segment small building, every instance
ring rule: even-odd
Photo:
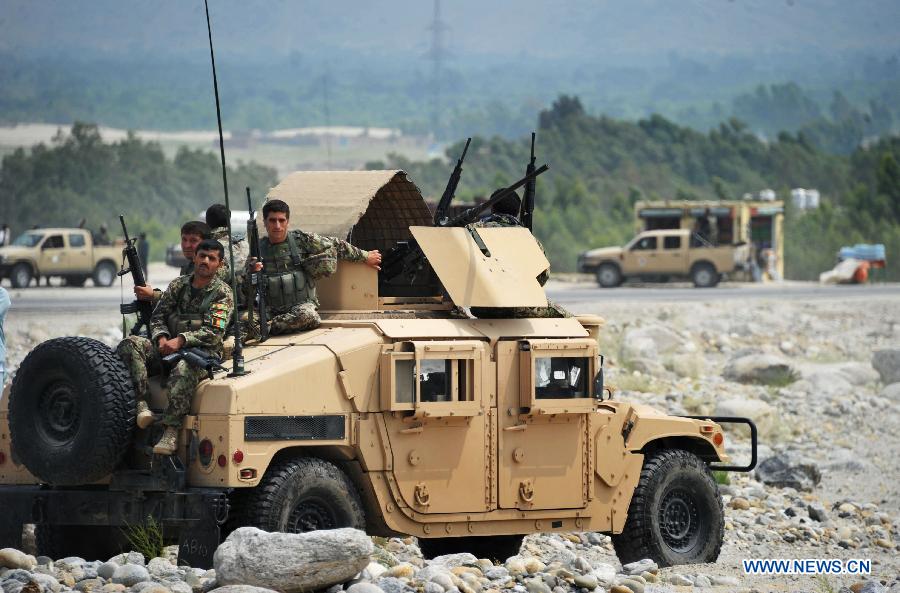
[[[757,256],[767,249],[773,250],[775,258],[775,268],[779,277],[784,278],[784,244],[783,237],[784,205],[782,201],[753,201],[741,200],[719,201],[714,200],[702,201],[665,200],[661,201],[638,201],[635,205],[635,215],[636,231],[667,229],[696,229],[701,218],[705,218],[712,231],[715,244],[736,244],[745,242],[753,245]]]

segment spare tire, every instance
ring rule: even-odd
[[[130,443],[134,426],[135,400],[131,378],[126,366],[108,346],[96,340],[83,337],[63,337],[44,342],[29,353],[19,367],[10,391],[9,422],[12,448],[18,458],[32,474],[45,483],[67,486],[93,483],[108,475],[120,462]]]

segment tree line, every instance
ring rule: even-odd
[[[130,233],[146,232],[152,248],[151,258],[160,259],[167,244],[178,241],[180,225],[194,218],[210,204],[223,201],[222,174],[218,155],[210,151],[182,148],[171,158],[167,158],[158,143],[143,141],[131,134],[120,142],[104,143],[95,124],[75,123],[68,133],[59,133],[50,145],[39,144],[29,149],[19,149],[3,158],[0,167],[0,223],[9,224],[14,235],[35,225],[46,226],[75,227],[84,218],[87,227],[95,231],[104,224],[113,236],[119,234],[118,214],[125,214]],[[276,170],[258,164],[239,162],[228,169],[229,191],[231,196],[242,196],[244,186],[251,186],[258,195],[276,184]]]

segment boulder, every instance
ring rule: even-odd
[[[880,396],[886,399],[891,400],[896,402],[900,402],[900,382],[892,383],[893,384],[888,385],[881,391]]]
[[[789,361],[776,355],[754,353],[734,358],[727,363],[723,373],[724,378],[735,382],[771,385],[783,385],[797,380],[798,374]]]
[[[665,366],[679,377],[697,378],[704,373],[704,358],[698,353],[679,353],[672,356],[665,361]]]
[[[127,587],[131,587],[142,581],[150,581],[150,574],[144,566],[137,564],[132,564],[126,563],[116,568],[112,576],[112,583],[121,584]]]
[[[735,397],[716,402],[715,416],[732,416],[749,418],[756,424],[760,434],[767,434],[774,427],[776,419],[776,409],[767,403],[760,400],[746,398]],[[749,428],[742,425],[728,425],[727,430],[749,436]]]
[[[0,567],[14,569],[33,570],[37,564],[35,557],[24,553],[14,548],[4,548],[0,550]]]
[[[213,560],[217,581],[221,585],[249,585],[279,590],[285,593],[296,593],[321,589],[349,580],[367,566],[374,549],[371,539],[363,532],[352,528],[315,531],[300,534],[270,533],[251,527],[243,527],[234,531],[216,550]]]
[[[900,348],[878,350],[873,353],[872,365],[881,377],[881,381],[886,385],[900,382]]]
[[[623,362],[628,363],[632,360],[640,358],[649,359],[655,359],[661,356],[674,353],[685,347],[686,340],[668,328],[658,325],[651,325],[643,327],[628,329],[622,337],[621,356]]]
[[[278,593],[277,591],[260,587],[245,585],[231,585],[214,588],[208,593]]]
[[[768,485],[778,487],[809,491],[821,481],[821,474],[818,468],[813,462],[788,455],[776,455],[763,460],[757,467],[755,471],[757,479]]]

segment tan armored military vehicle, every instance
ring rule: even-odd
[[[0,408],[0,500],[4,509],[0,546],[16,545],[22,523],[36,523],[41,553],[104,556],[117,541],[118,526],[154,517],[180,544],[180,560],[206,566],[221,536],[240,524],[293,532],[353,525],[373,535],[415,534],[427,555],[463,550],[498,559],[516,553],[524,533],[598,531],[611,534],[622,562],[650,557],[665,565],[716,560],[723,538],[723,510],[709,464],[728,463],[722,426],[716,419],[677,417],[608,397],[597,338],[604,321],[594,316],[553,319],[475,319],[452,316],[452,307],[529,307],[547,304],[536,278],[549,264],[526,228],[436,228],[418,189],[402,171],[340,172],[293,173],[268,194],[290,203],[292,224],[312,231],[344,237],[363,248],[389,250],[401,241],[396,266],[378,273],[364,265],[341,263],[336,274],[317,285],[323,322],[318,329],[245,346],[247,376],[230,377],[220,373],[200,384],[175,457],[153,457],[150,448],[160,429],[137,430],[134,421],[134,398],[127,371],[109,348],[89,338],[63,338],[43,343],[27,356]],[[151,407],[163,409],[165,393],[157,392]]]
[[[578,271],[595,274],[599,285],[608,288],[618,286],[628,279],[642,279],[663,280],[682,278],[690,279],[696,287],[712,287],[718,284],[723,274],[727,274],[743,268],[749,260],[749,245],[712,245],[686,229],[642,231],[624,246],[599,248],[584,252],[578,257]]]
[[[47,228],[30,230],[17,237],[11,245],[0,248],[0,280],[8,276],[14,288],[27,288],[34,278],[48,277],[61,277],[69,286],[83,286],[88,278],[92,278],[95,286],[110,286],[116,278],[117,263],[121,258],[121,248],[95,245],[89,230],[74,228]]]

